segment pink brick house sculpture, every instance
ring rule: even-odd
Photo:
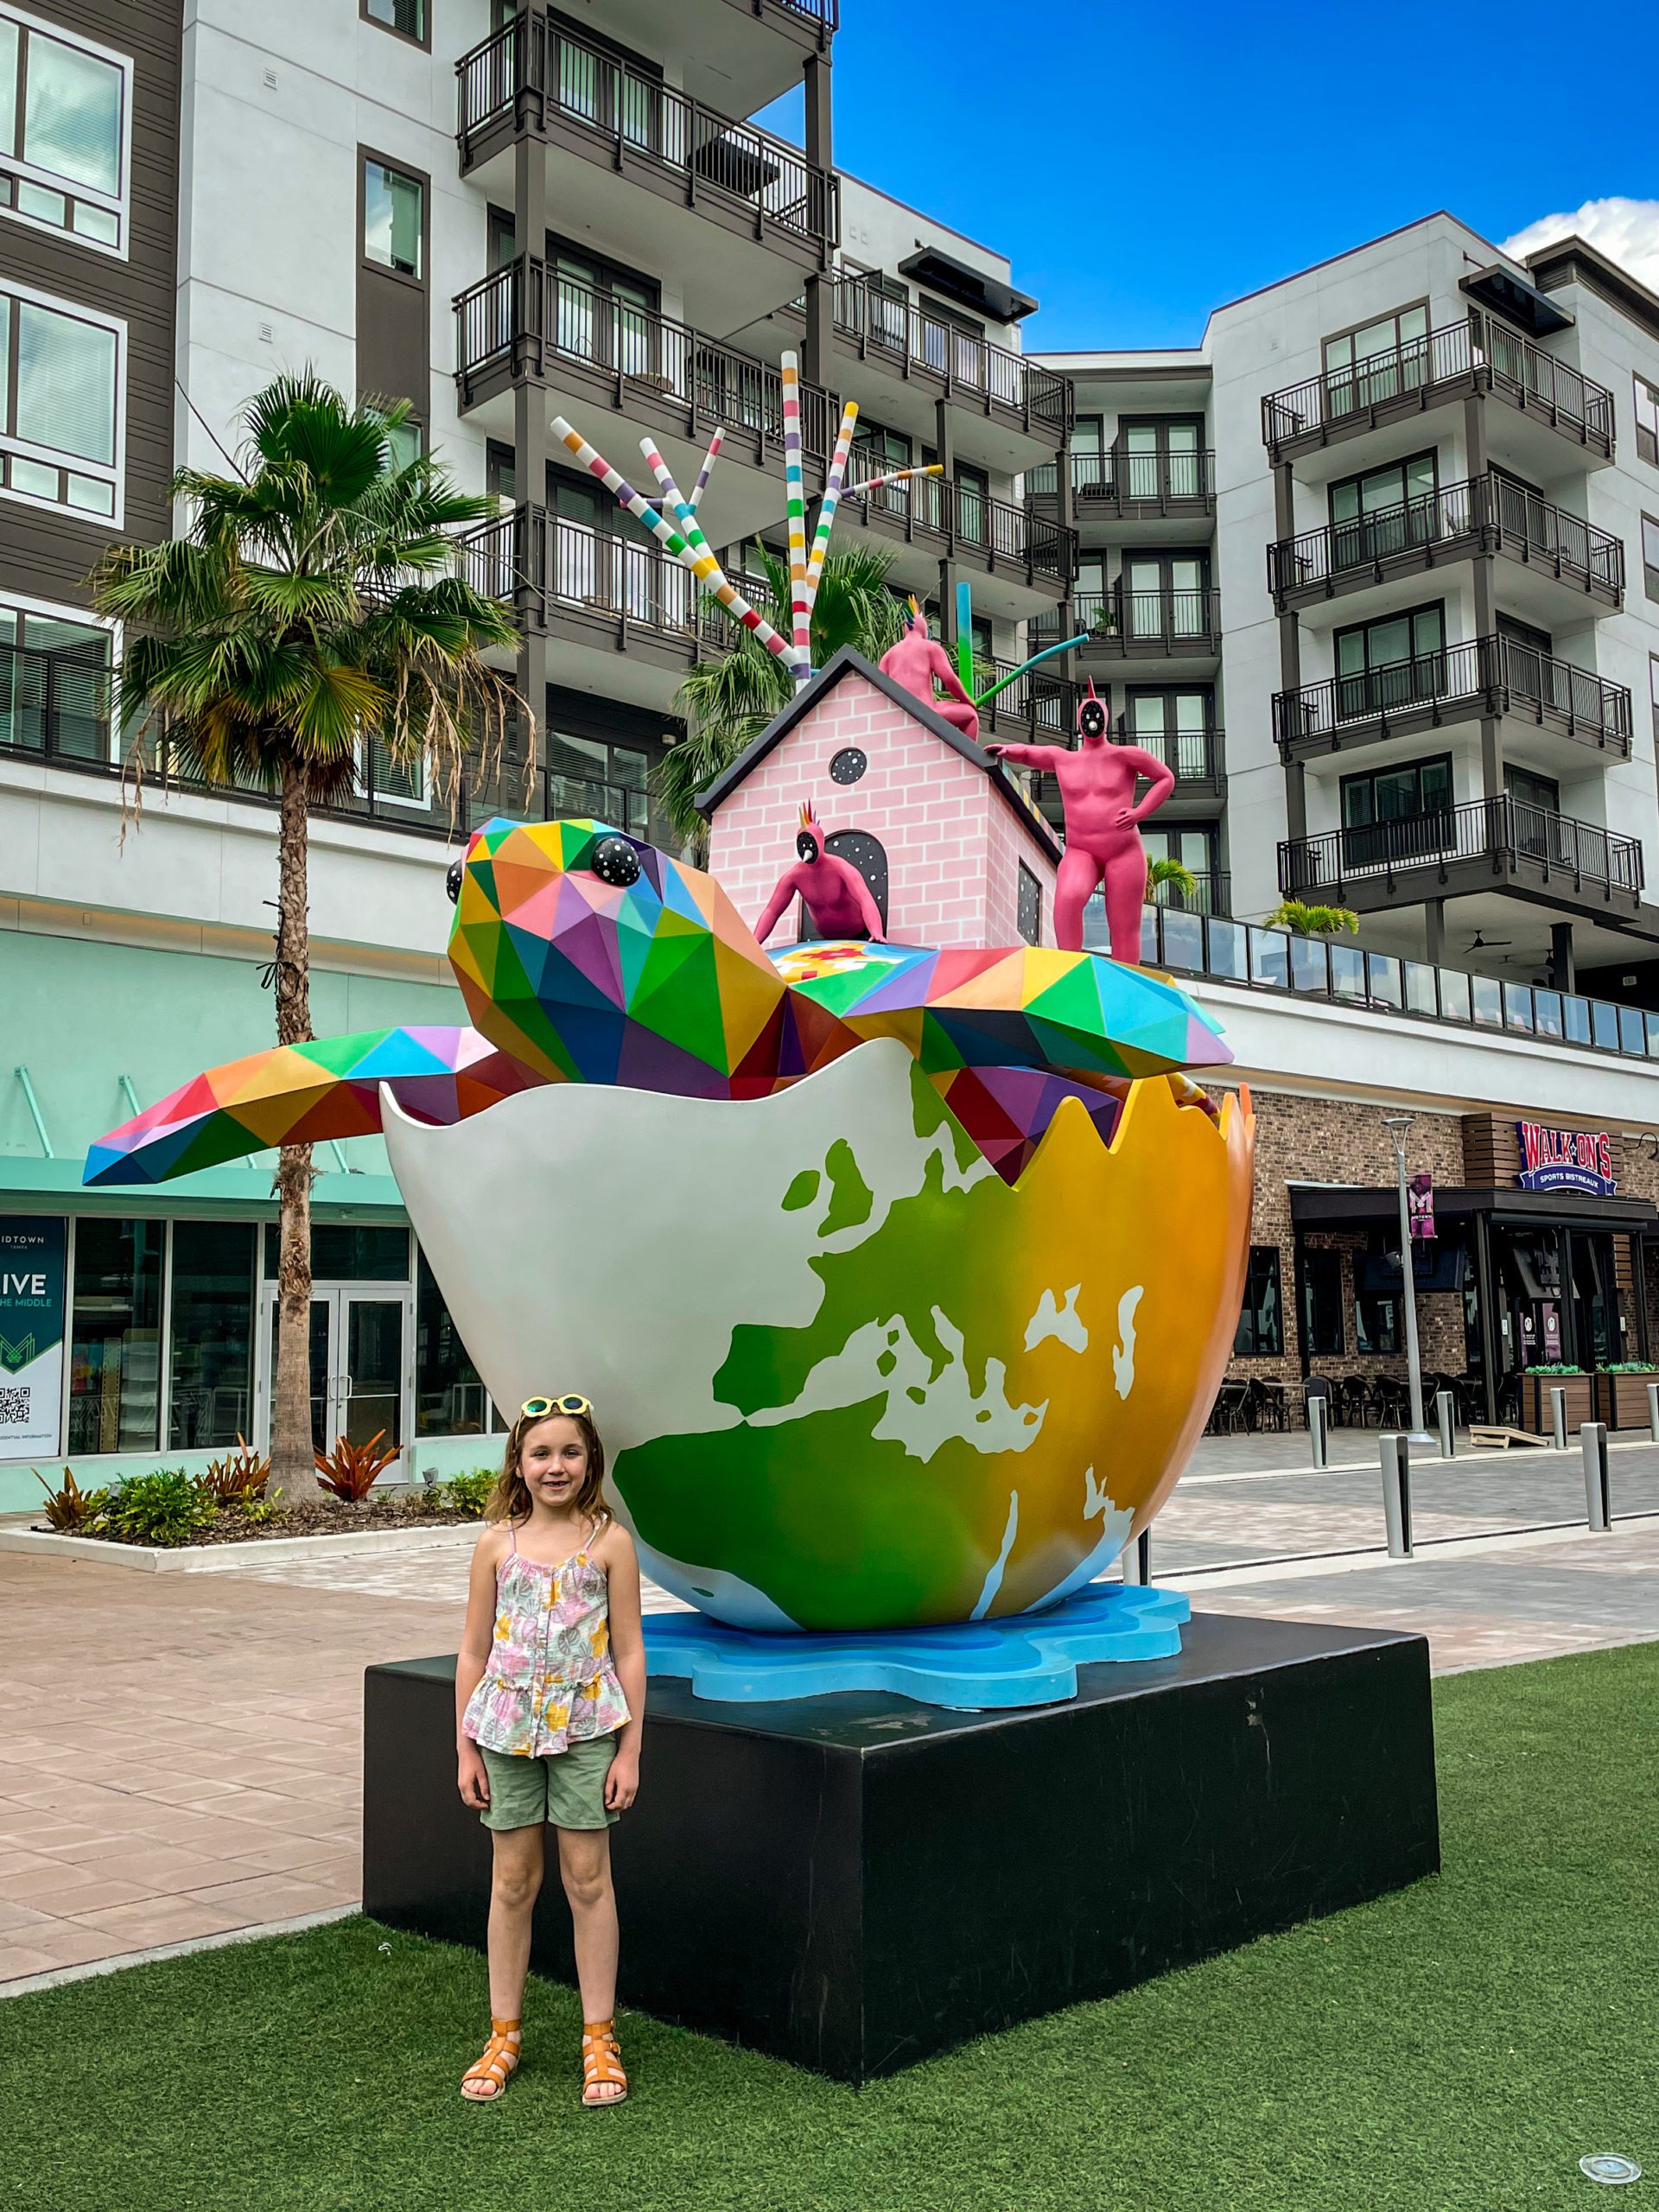
[[[883,913],[889,940],[931,946],[1054,945],[1053,893],[1060,847],[1008,771],[858,653],[844,648],[796,692],[794,699],[698,800],[709,825],[709,869],[752,926],[783,871],[794,861],[800,805],[810,799],[828,834],[827,847],[861,868]],[[772,933],[772,944],[788,943],[803,924],[798,900]]]

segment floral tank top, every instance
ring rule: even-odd
[[[463,1714],[462,1732],[482,1747],[513,1756],[537,1757],[563,1752],[571,1745],[622,1728],[631,1717],[610,1652],[607,1574],[584,1546],[556,1567],[543,1566],[518,1554],[514,1529],[512,1549],[498,1567],[496,1616],[490,1658]]]

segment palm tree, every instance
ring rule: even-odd
[[[507,714],[518,703],[508,681],[481,660],[482,649],[517,643],[512,616],[461,578],[451,532],[496,512],[494,499],[461,495],[429,455],[396,466],[390,439],[411,416],[408,403],[354,406],[311,372],[274,380],[246,410],[245,474],[227,477],[181,469],[169,489],[194,509],[188,533],[153,546],[116,546],[93,575],[98,607],[128,626],[116,712],[134,735],[134,774],[145,772],[149,740],[165,772],[212,785],[261,788],[279,797],[276,1008],[278,1044],[308,1042],[308,823],[311,804],[335,803],[352,792],[365,747],[378,740],[397,762],[429,764],[438,789],[454,794],[467,745],[497,752]],[[280,1211],[279,1323],[270,1487],[296,1500],[317,1495],[309,1415],[310,1146],[283,1147],[276,1185]]]
[[[1147,869],[1147,899],[1154,902],[1157,887],[1166,884],[1172,886],[1184,899],[1196,896],[1199,889],[1198,875],[1184,862],[1172,855],[1149,859]]]
[[[689,734],[669,751],[656,775],[656,794],[660,811],[676,835],[688,841],[698,841],[705,827],[694,799],[787,705],[796,689],[792,673],[747,629],[734,626],[735,644],[717,660],[699,663],[688,672],[675,699],[676,708],[688,719]],[[810,639],[813,666],[821,668],[845,645],[875,662],[898,640],[906,612],[886,583],[889,556],[880,550],[858,547],[826,555],[813,610]],[[791,631],[790,577],[786,563],[762,548],[763,588],[750,595],[760,612],[785,637]]]
[[[1264,926],[1281,929],[1300,936],[1329,936],[1344,932],[1357,935],[1359,925],[1358,914],[1346,907],[1316,905],[1288,898],[1266,917]]]

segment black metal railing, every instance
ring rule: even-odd
[[[783,383],[779,369],[667,317],[558,272],[538,256],[525,255],[505,265],[456,297],[458,380],[462,406],[470,405],[493,378],[506,369],[545,378],[567,367],[604,379],[613,402],[683,425],[688,434],[723,427],[729,436],[744,436],[761,453],[781,454],[784,442]],[[818,386],[803,382],[799,387],[803,452],[807,460],[825,467],[833,444],[836,404]]]
[[[1032,513],[1026,506],[995,498],[971,482],[918,475],[865,493],[843,492],[841,512],[844,516],[849,508],[881,527],[937,542],[959,554],[982,556],[993,571],[1012,568],[1028,578],[1063,584],[1070,579],[1075,566],[1076,533],[1055,521]],[[880,473],[880,461],[855,448],[850,476]]]
[[[1135,730],[1123,715],[1117,717],[1117,730],[1120,741],[1137,747],[1165,762],[1176,775],[1178,787],[1182,784],[1213,784],[1217,781],[1223,733],[1218,727],[1172,732],[1149,733]]]
[[[681,184],[687,205],[709,192],[741,204],[760,226],[809,241],[826,257],[838,234],[838,180],[807,160],[799,149],[748,122],[730,118],[568,34],[547,9],[533,4],[521,10],[457,62],[460,143],[464,162],[472,159],[480,134],[537,111],[605,142],[618,166],[637,162],[658,168]]]
[[[1493,471],[1268,546],[1268,588],[1278,602],[1298,592],[1327,590],[1337,583],[1469,542],[1491,544],[1617,603],[1622,598],[1624,581],[1624,547],[1619,538],[1554,505],[1540,495]]]
[[[1545,875],[1561,874],[1611,892],[1639,895],[1643,883],[1643,849],[1638,840],[1505,795],[1284,842],[1279,845],[1280,886],[1287,896],[1328,889],[1340,893],[1345,884],[1425,868],[1442,868],[1459,861],[1490,859],[1513,866],[1530,865]]]
[[[1096,513],[1131,519],[1214,511],[1216,454],[1210,448],[1186,453],[1144,454],[1116,450],[1072,451],[1066,459],[1079,522]],[[1025,487],[1027,497],[1052,499],[1058,485],[1055,462],[1040,463],[1026,472]]]
[[[1550,723],[1578,741],[1628,758],[1632,742],[1632,702],[1630,690],[1503,636],[1488,636],[1428,654],[1276,694],[1273,704],[1274,734],[1282,751],[1310,747],[1325,749],[1386,736],[1391,722],[1406,718],[1449,721],[1469,712],[1515,713]]]
[[[1351,426],[1376,415],[1396,413],[1430,402],[1442,386],[1492,390],[1583,443],[1611,456],[1615,437],[1614,399],[1609,391],[1523,337],[1486,318],[1473,315],[1465,321],[1263,397],[1263,442],[1274,455],[1285,446]]]
[[[1230,875],[1226,871],[1193,871],[1191,889],[1177,880],[1161,880],[1150,885],[1149,903],[1160,908],[1179,909],[1192,914],[1224,916],[1230,913]]]
[[[1075,682],[1045,667],[1014,675],[1022,664],[978,657],[975,658],[973,692],[980,696],[992,685],[1012,675],[1014,678],[979,709],[982,734],[1000,734],[1020,728],[1028,733],[1033,741],[1052,740],[1062,743],[1068,741],[1074,728],[1079,689]]]
[[[833,319],[836,334],[855,344],[861,358],[887,359],[900,364],[906,376],[915,375],[940,386],[944,396],[1015,414],[1026,426],[1062,439],[1069,431],[1074,404],[1071,380],[902,298],[888,294],[867,276],[842,276],[834,283]]]
[[[1215,652],[1220,634],[1219,593],[1212,589],[1171,590],[1135,590],[1120,586],[1104,593],[1076,593],[1071,603],[1077,629],[1090,632],[1088,648],[1116,655],[1169,657]],[[1046,639],[1052,624],[1045,624],[1042,634]]]
[[[1145,912],[1141,957],[1145,964],[1240,988],[1335,1001],[1382,1016],[1405,1016],[1458,1029],[1515,1033],[1553,1044],[1659,1062],[1659,1014],[1552,989],[1377,953],[1349,941],[1308,938],[1225,918],[1209,919],[1171,907]],[[1379,1051],[1399,1032],[1391,1027],[1378,1032]]]
[[[83,762],[109,763],[111,757],[111,671],[108,645],[63,650],[39,649],[0,643],[0,747],[8,752]]]

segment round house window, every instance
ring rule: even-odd
[[[847,786],[855,784],[866,772],[868,764],[866,753],[858,747],[847,747],[837,753],[829,765],[831,779],[840,785]]]

